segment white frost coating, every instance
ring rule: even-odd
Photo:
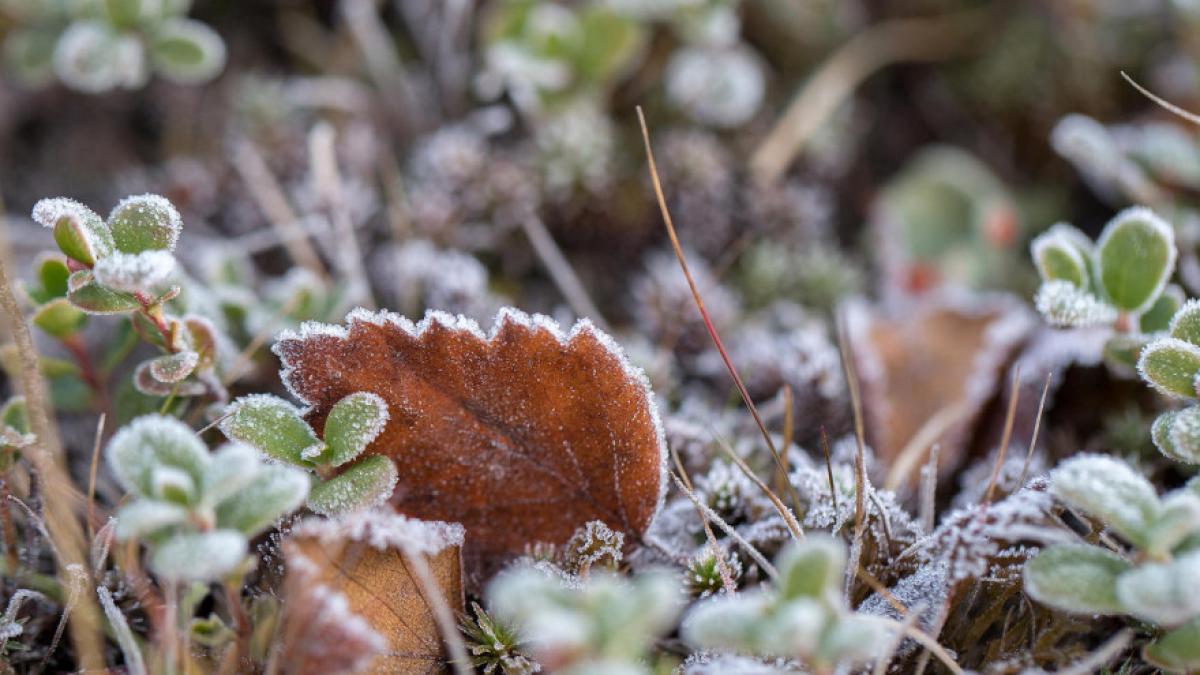
[[[1176,336],[1177,328],[1179,323],[1186,318],[1189,319],[1195,316],[1197,312],[1200,312],[1200,298],[1192,298],[1186,300],[1180,308],[1173,316],[1169,324],[1168,333],[1172,336]]]
[[[665,77],[668,96],[674,104],[698,122],[715,127],[733,127],[743,124],[759,110],[766,90],[766,85],[761,58],[752,50],[742,44],[729,47],[689,47],[677,51],[668,65]]]
[[[1060,280],[1052,280],[1042,284],[1038,290],[1034,300],[1037,311],[1045,317],[1051,324],[1062,327],[1084,327],[1110,323],[1116,320],[1118,315],[1116,308],[1103,301],[1094,295],[1078,288],[1069,282]]]
[[[1071,237],[1058,228],[1066,223],[1059,223],[1036,237],[1030,245],[1031,256],[1041,275],[1044,279],[1048,279],[1050,274],[1043,261],[1043,254],[1054,247],[1069,257],[1074,265],[1080,272],[1083,279],[1082,288],[1086,288],[1090,282],[1088,278],[1088,268],[1083,256],[1083,253]]]
[[[168,232],[168,239],[166,251],[174,251],[182,228],[182,220],[178,211],[169,200],[159,195],[147,193],[142,195],[130,196],[123,199],[110,211],[109,222],[123,210],[133,208],[140,214],[150,214]]]
[[[386,509],[370,509],[353,512],[334,518],[310,518],[301,522],[293,528],[293,536],[318,539],[323,545],[332,545],[346,540],[365,543],[380,551],[399,549],[427,555],[434,555],[448,547],[462,546],[466,531],[461,524],[439,521],[425,521],[406,517]]]
[[[31,217],[37,223],[47,228],[54,228],[57,222],[64,217],[74,218],[82,221],[92,218],[98,220],[99,216],[86,206],[75,200],[63,197],[43,199],[37,202],[32,211]]]
[[[255,393],[240,397],[232,402],[225,408],[222,419],[218,424],[218,428],[228,438],[253,446],[255,445],[239,435],[234,425],[235,419],[240,408],[247,405],[258,408],[272,408],[276,417],[293,415],[302,420],[307,411],[299,409],[289,402],[273,394]],[[325,444],[315,437],[309,430],[315,443],[300,450],[301,457],[308,459],[318,456],[325,450]]]
[[[659,489],[652,521],[663,508],[668,485],[668,453],[664,429],[649,380],[642,369],[632,364],[617,341],[599,329],[587,318],[579,319],[569,332],[565,334],[555,319],[539,314],[528,314],[516,308],[504,307],[497,312],[490,334],[485,334],[476,321],[462,315],[451,315],[443,311],[429,310],[421,321],[415,324],[409,318],[387,310],[372,311],[359,307],[348,312],[346,319],[348,325],[361,322],[379,326],[394,325],[418,340],[429,327],[435,324],[452,331],[465,332],[484,342],[491,343],[507,323],[514,323],[532,331],[540,329],[547,331],[563,346],[567,346],[580,335],[591,335],[615,359],[626,376],[641,386],[659,450],[660,462]],[[342,340],[349,338],[349,327],[309,321],[301,324],[298,329],[286,329],[278,334],[271,350],[281,359],[282,367],[280,377],[290,394],[305,405],[310,407],[314,404],[299,393],[290,383],[295,367],[278,345],[290,341],[303,341],[318,337],[332,337]]]
[[[1115,215],[1105,226],[1096,246],[1098,268],[1102,266],[1103,259],[1100,254],[1105,248],[1107,243],[1123,221],[1136,220],[1148,224],[1158,235],[1166,240],[1168,259],[1162,270],[1154,290],[1143,305],[1130,311],[1135,313],[1149,309],[1162,292],[1175,270],[1177,255],[1174,227],[1149,208],[1144,206],[1134,206],[1125,209]],[[1102,274],[1102,269],[1098,269],[1097,274]]]
[[[150,250],[135,254],[115,252],[98,260],[94,268],[95,278],[101,285],[113,289],[132,293],[149,290],[165,281],[175,269],[175,257],[167,251]]]

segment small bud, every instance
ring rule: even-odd
[[[1051,324],[1061,327],[1079,327],[1106,324],[1110,324],[1117,319],[1118,313],[1116,309],[1093,295],[1076,287],[1069,282],[1058,280],[1043,283],[1035,296],[1035,307]]]

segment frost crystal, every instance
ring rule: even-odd
[[[168,279],[175,268],[175,257],[167,251],[151,250],[135,254],[115,252],[96,261],[94,270],[97,282],[109,288],[132,293],[149,291]]]
[[[1049,321],[1058,326],[1079,327],[1111,323],[1117,319],[1117,310],[1090,293],[1082,291],[1067,281],[1056,280],[1043,283],[1039,289],[1035,298],[1035,307]]]
[[[333,544],[347,539],[368,544],[379,550],[406,550],[427,555],[433,555],[450,546],[461,546],[464,540],[465,530],[460,524],[437,521],[423,521],[406,517],[385,509],[373,509],[360,511],[329,519],[310,518],[297,525],[293,530],[294,536],[315,538],[326,544]]]
[[[673,57],[666,72],[667,94],[675,105],[701,123],[719,127],[734,127],[743,124],[758,111],[766,90],[765,78],[760,58],[746,46],[737,45],[729,47],[690,47],[679,50]]]

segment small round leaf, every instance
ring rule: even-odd
[[[1063,611],[1078,614],[1119,614],[1125,611],[1114,591],[1118,576],[1130,569],[1130,564],[1116,555],[1098,547],[1085,545],[1060,545],[1043,550],[1026,564],[1024,570],[1024,587],[1027,593],[1038,602]]]
[[[314,485],[308,498],[308,506],[312,511],[325,515],[334,515],[369,508],[382,503],[390,497],[398,479],[397,471],[393,461],[386,457],[373,455],[354,463],[342,473],[326,481]]]
[[[1097,244],[1098,275],[1106,297],[1119,309],[1130,312],[1139,312],[1151,306],[1161,292],[1174,270],[1177,255],[1173,227],[1145,207],[1134,207],[1118,213],[1106,226]]]
[[[340,466],[358,457],[366,448],[382,431],[388,420],[388,410],[386,402],[378,395],[370,392],[356,392],[345,397],[332,407],[326,421],[324,431],[324,440],[328,449],[315,461],[333,466]]]
[[[1137,367],[1139,373],[1143,379],[1164,395],[1175,398],[1195,398],[1197,394],[1194,385],[1197,374],[1200,373],[1200,346],[1175,338],[1163,338],[1150,343],[1143,348]]]
[[[288,402],[275,396],[266,394],[256,394],[240,398],[231,405],[227,416],[218,426],[229,439],[245,443],[276,459],[301,466],[310,466],[307,456],[317,456],[324,450],[324,446],[301,416],[300,411]]]

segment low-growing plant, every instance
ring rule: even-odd
[[[1200,480],[1159,497],[1152,483],[1131,466],[1104,455],[1080,455],[1067,460],[1050,473],[1052,494],[1074,512],[1094,521],[1123,544],[1094,532],[1088,539],[1097,542],[1054,545],[1040,552],[1024,566],[1025,591],[1037,601],[1062,611],[1084,615],[1128,615],[1159,627],[1159,635],[1142,650],[1144,659],[1173,672],[1187,672],[1200,666],[1200,597],[1190,590],[1200,577]]]

